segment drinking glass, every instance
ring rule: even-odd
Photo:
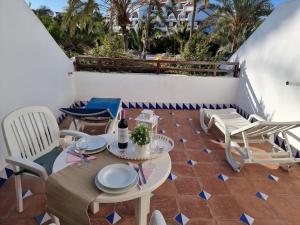
[[[81,158],[80,162],[78,164],[79,166],[83,166],[87,165],[89,161],[88,160],[84,155],[86,151],[86,150],[88,147],[87,138],[85,137],[81,137],[80,139],[76,141],[75,146],[75,150],[79,155],[80,153],[80,158]]]

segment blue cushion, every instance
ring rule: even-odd
[[[85,108],[86,109],[109,109],[111,113],[113,118],[114,118],[117,116],[119,108],[121,103],[121,99],[119,98],[91,98],[91,99],[87,104]]]
[[[36,163],[42,166],[46,169],[48,175],[51,175],[52,173],[52,171],[53,165],[55,161],[58,156],[62,151],[63,150],[59,147],[55,147],[54,149],[44,155],[40,157],[33,161]],[[15,173],[15,175],[18,175],[24,173],[30,173],[35,175],[39,175],[34,172],[30,170],[22,168],[20,168],[20,171]]]
[[[78,118],[83,117],[95,117],[99,116],[104,117],[112,117],[112,116],[109,111],[106,108],[104,109],[101,108],[97,109],[77,108],[61,108],[60,111],[65,112],[63,113],[69,114],[73,116]]]

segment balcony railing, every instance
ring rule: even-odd
[[[76,56],[74,64],[76,71],[89,71],[110,72],[112,71],[125,72],[148,73],[165,74],[165,73],[172,74],[184,73],[192,75],[215,76],[219,76],[230,75],[234,77],[239,77],[239,62],[212,61],[193,61],[171,60],[147,60],[127,58],[116,58],[98,57],[80,56]]]

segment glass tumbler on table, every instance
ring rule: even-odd
[[[80,166],[84,166],[88,164],[89,161],[88,160],[84,155],[86,151],[86,150],[88,147],[87,138],[85,137],[81,137],[80,139],[76,141],[75,147],[75,151],[79,154],[81,159],[78,165]]]

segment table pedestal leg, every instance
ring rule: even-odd
[[[99,203],[97,202],[92,202],[89,207],[90,211],[92,214],[97,214],[95,213],[99,212]]]
[[[136,200],[135,212],[136,224],[137,225],[146,225],[147,223],[147,216],[150,211],[150,194],[148,194],[146,195],[141,197]]]

